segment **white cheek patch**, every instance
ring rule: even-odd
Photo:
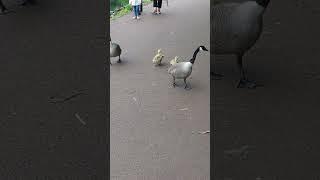
[[[200,47],[200,51],[203,51],[203,49],[204,48]]]

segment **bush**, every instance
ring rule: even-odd
[[[118,8],[126,6],[129,2],[129,0],[110,0],[110,10],[113,11]]]

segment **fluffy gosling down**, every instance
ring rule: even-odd
[[[157,53],[154,57],[153,59],[153,63],[156,67],[157,66],[161,65],[161,63],[163,59],[164,55],[162,54],[162,50],[160,49],[158,49]]]
[[[196,59],[197,55],[199,51],[208,51],[205,46],[200,46],[194,51],[193,56],[189,61],[184,62],[180,62],[173,64],[172,65],[168,70],[168,73],[172,76],[173,80],[173,86],[174,88],[176,84],[175,81],[177,79],[184,79],[185,87],[184,86],[185,90],[187,88],[187,84],[186,79],[191,75],[192,71],[192,67]]]
[[[175,57],[175,58],[170,61],[170,64],[171,66],[179,62],[178,58],[180,57],[176,56]]]

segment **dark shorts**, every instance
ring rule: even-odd
[[[156,7],[161,8],[162,6],[162,0],[153,0],[153,7]]]

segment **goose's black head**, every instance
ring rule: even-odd
[[[202,46],[199,46],[199,50],[202,51],[208,51],[208,49],[204,46],[200,45]]]
[[[256,3],[265,8],[267,8],[268,4],[269,4],[270,0],[255,0],[256,2]]]

